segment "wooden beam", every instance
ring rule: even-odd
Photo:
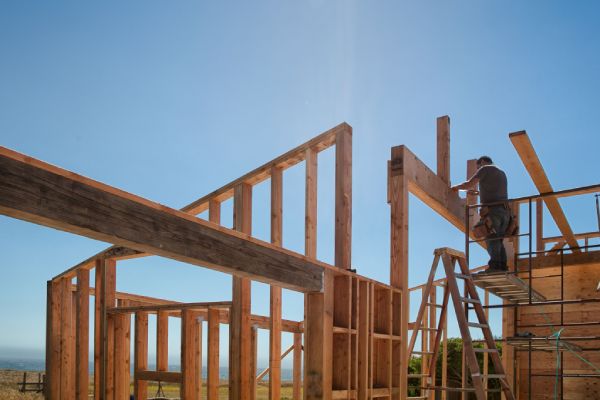
[[[5,148],[0,148],[0,213],[12,217],[128,247],[136,250],[158,255],[244,277],[301,291],[321,291],[323,266],[298,254],[277,247],[270,244],[213,224],[190,215],[141,198],[28,157]]]
[[[282,320],[282,290],[279,286],[270,286],[270,310],[269,333],[269,400],[279,400],[281,397],[281,342]],[[273,168],[271,171],[271,243],[278,246],[282,246],[282,211],[283,177],[281,168]]]
[[[61,279],[61,326],[60,324],[61,337],[60,341],[61,345],[61,356],[60,363],[61,367],[60,382],[60,398],[67,400],[75,400],[75,353],[74,328],[73,324],[74,320],[72,293],[69,289],[71,284],[70,279]]]
[[[134,357],[134,371],[144,370],[148,370],[148,314],[145,312],[136,312],[135,317],[135,334]],[[135,376],[134,385],[134,398],[137,400],[147,400],[147,391],[148,383],[144,380],[139,380]]]
[[[346,269],[351,269],[352,221],[352,130],[350,128],[338,133],[336,137],[335,201],[335,267]]]
[[[457,193],[451,190],[447,184],[432,171],[405,146],[392,147],[391,176],[405,175],[408,185],[408,190],[427,205],[464,233],[465,227],[465,201],[459,197]]]
[[[525,131],[510,133],[509,137],[540,194],[541,193],[553,192],[553,189],[529,138]],[[558,201],[555,197],[544,197],[543,199],[558,228],[565,239],[574,252],[579,252],[578,243],[574,236],[573,232],[563,211]]]
[[[437,175],[442,181],[448,185],[450,185],[450,120],[449,116],[437,117]]]
[[[79,270],[77,273],[77,290],[76,294],[77,302],[75,318],[76,318],[76,400],[88,400],[89,378],[89,274],[89,270]]]
[[[409,204],[408,200],[409,186],[409,178],[405,173],[411,168],[407,168],[407,155],[408,151],[404,146],[392,147],[390,173],[388,177],[390,194],[391,217],[390,276],[390,285],[401,290],[400,335],[402,344],[400,351],[401,366],[399,379],[401,395],[407,393],[407,378],[408,354],[407,350],[408,338],[409,298],[408,275],[408,220]],[[412,162],[413,168],[416,164]],[[432,176],[439,180],[437,176]]]
[[[208,309],[208,341],[207,348],[208,352],[207,357],[207,400],[218,400],[219,375],[219,336],[220,332],[219,319],[219,311],[216,309]]]
[[[195,320],[195,358],[196,365],[195,366],[195,372],[197,379],[195,399],[200,400],[201,396],[203,382],[202,377],[202,372],[203,366],[202,361],[202,345],[203,341],[202,337],[203,333],[203,317],[197,317]],[[195,313],[198,315],[198,312]]]
[[[250,400],[254,383],[254,378],[251,374],[252,351],[251,346],[251,328],[249,320],[251,305],[251,285],[250,279],[234,276],[232,284],[232,305],[230,311],[230,343],[229,366],[229,377],[230,385],[229,396],[230,400]],[[252,210],[252,186],[242,183],[235,188],[234,203],[234,229],[247,234],[251,234],[252,222],[251,216]]]
[[[294,333],[293,340],[293,367],[292,374],[293,383],[292,400],[301,400],[302,374],[302,333]]]
[[[157,371],[168,371],[168,335],[169,331],[168,326],[168,320],[169,314],[164,310],[159,310],[157,315],[157,319],[156,348],[156,367]]]
[[[115,399],[127,399],[130,395],[130,337],[131,317],[127,314],[113,315],[114,321],[114,393]]]
[[[196,396],[198,388],[198,383],[199,371],[196,371],[197,353],[196,347],[197,343],[196,339],[198,334],[196,320],[196,313],[192,310],[187,309],[182,311],[181,338],[181,373],[182,377],[181,394],[181,400],[197,400]]]
[[[579,265],[600,263],[600,251],[588,251],[590,252],[568,253],[564,253],[563,258],[564,266],[567,268],[571,266]],[[553,255],[548,255],[537,257],[532,257],[532,269],[555,267],[561,266],[561,254],[555,254]],[[529,263],[528,258],[520,258],[517,263],[519,273],[520,272],[524,272],[528,270]]]
[[[61,366],[60,361],[61,347],[60,338],[61,310],[60,303],[62,286],[60,281],[48,281],[47,286],[47,293],[46,348],[46,374],[45,395],[48,400],[60,400],[60,379]]]
[[[163,371],[156,371],[140,370],[136,370],[135,373],[136,379],[140,380],[151,381],[159,381],[167,383],[182,383],[182,376],[181,372]]]

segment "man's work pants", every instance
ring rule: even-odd
[[[507,270],[507,256],[502,237],[505,235],[509,222],[510,216],[508,210],[502,206],[498,206],[496,207],[490,207],[488,217],[491,222],[491,226],[494,232],[487,237],[486,238],[487,250],[490,256],[488,264],[490,268],[495,269]]]

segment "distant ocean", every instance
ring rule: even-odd
[[[28,371],[45,371],[45,361],[42,359],[28,359],[8,358],[0,357],[0,369],[6,369]],[[281,373],[281,379],[284,381],[292,381],[292,370],[288,369],[282,368]],[[220,367],[220,375],[221,379],[228,379],[228,367]],[[180,369],[178,364],[169,364],[169,370],[173,371],[177,371]],[[207,375],[206,368],[203,368],[202,374],[205,379]],[[89,371],[93,371],[93,363],[90,363]],[[259,373],[267,367],[259,367],[258,370]],[[150,364],[148,368],[152,369],[156,366]],[[268,375],[265,375],[264,381],[268,381]]]

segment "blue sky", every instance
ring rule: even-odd
[[[448,114],[452,121],[452,182],[465,179],[465,160],[489,153],[508,173],[511,197],[535,193],[535,189],[508,139],[508,133],[526,128],[556,190],[597,183],[599,137],[597,129],[600,58],[599,6],[595,2],[521,1],[486,2],[310,1],[205,2],[109,1],[100,3],[4,1],[0,5],[0,144],[177,209],[344,120],[354,127],[354,160],[353,263],[360,273],[387,282],[389,274],[389,209],[386,203],[386,163],[393,145],[405,144],[431,167],[435,168],[435,117]],[[25,349],[44,349],[45,281],[106,246],[102,243],[0,216],[0,319],[11,327],[0,331],[0,354],[19,354]],[[184,301],[224,300],[230,297],[230,276],[154,257],[120,263],[118,289]],[[434,247],[463,247],[463,236],[413,198],[410,215],[410,282],[415,285],[425,280]],[[303,166],[285,173],[284,216],[284,245],[302,253]],[[320,156],[319,195],[319,259],[332,262],[333,183],[331,151]],[[597,229],[592,196],[576,202],[563,202],[576,232]],[[254,233],[261,238],[268,239],[268,186],[256,187]],[[284,317],[302,319],[301,296],[287,292],[284,298]],[[255,284],[253,312],[268,312],[267,287]],[[224,223],[231,224],[230,205],[224,204]],[[267,336],[261,332],[259,345],[266,350]]]

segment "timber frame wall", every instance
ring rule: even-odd
[[[478,216],[465,213],[465,207],[478,201],[471,195],[465,201],[450,189],[450,119],[446,116],[437,119],[437,167],[434,173],[405,146],[393,147],[388,165],[388,201],[391,213],[390,285],[356,274],[351,264],[352,188],[352,129],[345,122],[179,210],[175,210],[0,147],[0,213],[115,244],[53,278],[47,283],[46,394],[47,399],[88,399],[88,340],[93,334],[94,399],[128,399],[132,361],[135,399],[147,399],[147,381],[179,382],[182,399],[218,398],[220,341],[229,340],[229,399],[254,399],[257,380],[269,374],[269,399],[280,399],[282,356],[293,354],[293,399],[404,399],[407,392],[407,340],[409,328],[409,293],[422,287],[408,288],[408,223],[409,193],[414,195],[463,232],[468,231],[466,214],[472,224]],[[232,299],[214,303],[182,303],[116,291],[117,261],[149,255],[163,256],[232,274]],[[316,260],[318,153],[335,145],[335,260],[333,266]],[[283,171],[304,161],[305,165],[305,255],[301,255],[282,248],[282,203]],[[542,268],[560,247],[598,236],[597,232],[576,235],[571,231],[556,199],[557,193],[543,199],[562,233],[560,237],[544,238],[539,227],[536,242],[539,249],[549,242],[557,243],[547,254],[542,252],[539,263]],[[252,237],[252,187],[270,179],[271,235],[270,244]],[[553,191],[524,132],[510,136],[541,194]],[[299,321],[282,320],[281,288],[295,290],[305,294],[305,320]],[[181,318],[181,372],[168,371],[168,318]],[[251,279],[271,284],[269,316],[251,315]],[[256,329],[269,330],[269,370],[256,374]],[[148,315],[157,315],[156,370],[148,370]],[[526,315],[517,307],[504,308],[503,337],[514,335],[515,322]],[[522,364],[509,345],[502,360],[520,390],[517,370],[522,372]],[[221,202],[233,198],[233,230],[221,226]],[[203,321],[207,327],[207,383],[203,386],[201,377]],[[599,251],[572,255],[586,263],[600,263]],[[281,332],[293,333],[293,346],[282,353]],[[94,330],[88,332],[90,295],[94,303]],[[219,338],[219,324],[229,324],[229,338]],[[134,360],[130,360],[132,315],[134,320]],[[518,242],[508,241],[510,254],[518,254]],[[444,355],[441,380],[444,386],[448,375]],[[467,161],[467,177],[474,173],[474,160]],[[423,349],[432,341],[428,334],[421,337]],[[435,326],[435,309],[430,309],[429,324]],[[208,221],[196,217],[208,210]],[[542,211],[537,211],[538,226],[542,225]],[[584,189],[576,193],[592,193],[598,189]],[[96,283],[90,284],[91,270]],[[422,300],[435,304],[435,298]]]

